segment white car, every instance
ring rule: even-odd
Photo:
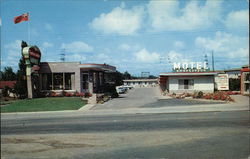
[[[121,86],[127,89],[128,91],[128,89],[132,89],[134,87],[132,86],[124,85],[126,86]]]
[[[116,90],[118,94],[121,94],[126,92],[126,88],[122,87],[117,87]]]

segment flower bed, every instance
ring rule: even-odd
[[[45,96],[50,97],[83,97],[88,98],[86,97],[90,97],[93,95],[90,93],[86,93],[72,92],[68,92],[64,91],[58,92],[52,91],[50,92]]]
[[[201,91],[197,92],[196,92],[192,94],[188,93],[176,94],[174,93],[170,95],[170,96],[174,98],[181,99],[188,97],[191,97],[195,99],[200,99],[215,100],[230,101],[234,101],[230,96],[231,94],[235,95],[236,93],[231,91],[230,93],[230,91],[226,92],[224,91],[220,91],[213,93],[204,93]]]

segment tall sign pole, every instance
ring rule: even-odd
[[[26,46],[22,48],[22,54],[25,62],[26,68],[26,76],[27,82],[28,98],[33,98],[34,96],[34,84],[32,78],[32,74],[34,77],[34,74],[38,74],[38,72],[40,68],[39,66],[41,57],[41,53],[38,47],[36,46],[27,46],[27,43]]]
[[[33,98],[33,86],[31,76],[31,64],[29,58],[29,51],[30,47],[27,47],[23,48],[23,49],[22,53],[25,60],[26,70],[26,74],[27,86],[28,94],[28,98],[31,98],[29,99]]]
[[[213,50],[212,52],[212,68],[214,72],[214,59]]]

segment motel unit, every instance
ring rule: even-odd
[[[82,92],[87,93],[85,92],[92,93],[102,93],[104,85],[110,82],[112,82],[110,77],[112,73],[116,72],[116,67],[110,65],[104,64],[82,64],[79,62],[41,62],[40,65],[39,75],[40,89],[42,91],[61,91],[63,90],[69,92]]]

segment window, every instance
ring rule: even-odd
[[[53,77],[54,90],[62,90],[63,88],[63,73],[55,73],[54,72]]]
[[[179,84],[178,87],[179,90],[188,89],[194,89],[194,80],[192,79],[179,79],[178,84]]]
[[[87,88],[88,90],[88,82],[89,78],[88,73],[83,73],[82,76],[82,88],[86,90]]]
[[[245,76],[244,81],[249,81],[250,74],[247,72],[245,72],[244,75]]]
[[[72,75],[74,74],[69,73],[65,73],[65,90],[72,90],[72,89],[74,82],[73,76]]]
[[[42,90],[70,90],[74,89],[74,73],[49,73],[45,74],[42,74]]]
[[[52,90],[52,74],[42,74],[42,90]]]

